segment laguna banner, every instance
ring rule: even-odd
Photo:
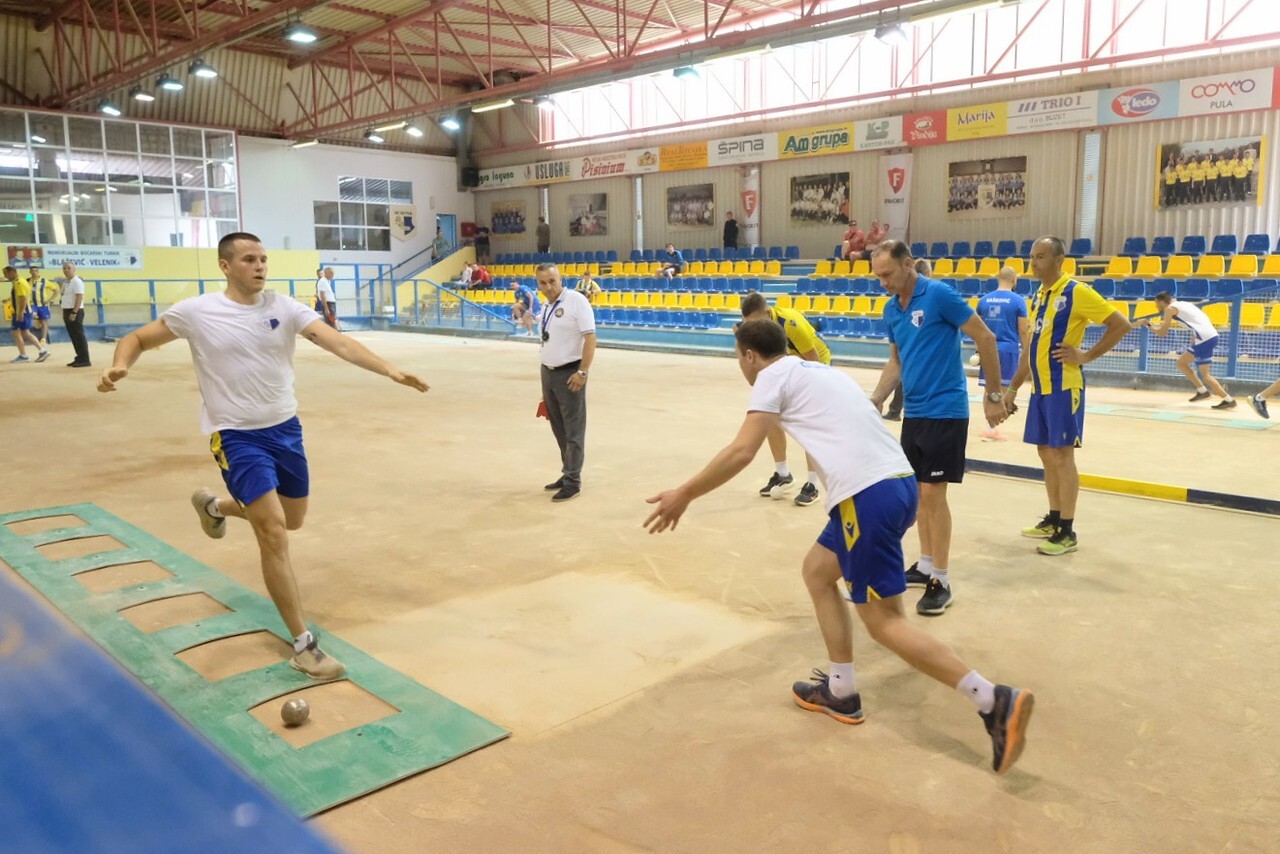
[[[886,235],[890,238],[906,240],[910,216],[911,185],[913,157],[911,153],[881,155],[877,189],[879,196],[879,220],[888,230]]]

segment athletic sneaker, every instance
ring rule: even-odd
[[[765,486],[759,492],[760,497],[770,497],[771,490],[775,487],[782,487],[792,484],[794,479],[793,476],[789,474],[784,477],[775,471]]]
[[[797,682],[793,684],[792,692],[795,703],[806,710],[821,712],[842,723],[853,725],[861,724],[864,720],[859,693],[855,693],[846,698],[836,699],[830,691],[828,674],[815,668],[810,682]]]
[[[906,586],[911,587],[926,588],[931,578],[928,573],[921,572],[918,568],[918,561],[905,570]]]
[[[552,497],[552,502],[562,502],[570,500],[578,496],[580,492],[580,486],[567,484],[561,487]]]
[[[1056,532],[1054,536],[1037,547],[1037,551],[1042,554],[1052,556],[1057,556],[1077,551],[1078,547],[1078,538],[1074,531],[1068,533]]]
[[[953,594],[949,587],[944,585],[937,579],[931,577],[927,584],[925,593],[919,601],[916,608],[918,614],[925,615],[941,615],[953,602]]]
[[[1189,398],[1189,402],[1198,402],[1207,399],[1211,396],[1210,392],[1206,390],[1197,392],[1193,397]]]
[[[1248,402],[1255,412],[1261,417],[1265,419],[1269,419],[1269,413],[1266,401],[1259,395],[1253,395],[1248,398]]]
[[[1237,408],[1237,403],[1235,399],[1224,399],[1211,407],[1211,409],[1218,410],[1228,410]]]
[[[814,503],[818,500],[819,494],[818,488],[814,484],[806,482],[794,499],[794,503],[798,506],[807,506]]]
[[[544,490],[549,491],[556,491],[561,490],[564,486],[564,480],[562,476],[561,478],[544,486]]]
[[[992,742],[993,752],[993,770],[998,774],[1005,774],[1018,759],[1025,745],[1026,739],[1025,733],[1034,708],[1034,696],[1031,692],[1004,685],[995,685],[995,705],[990,713],[979,713]]]
[[[37,363],[46,361],[51,355],[50,350],[44,349],[46,350],[41,350],[35,360]]]
[[[202,488],[191,495],[191,502],[198,515],[202,527],[207,536],[214,538],[221,538],[225,536],[226,530],[226,517],[216,517],[209,512],[209,504],[216,499],[212,492],[206,488]]]
[[[1031,538],[1048,539],[1052,537],[1057,531],[1057,526],[1050,520],[1050,516],[1046,515],[1040,522],[1033,526],[1021,529],[1022,536]]]
[[[318,641],[313,638],[303,651],[294,655],[290,661],[290,666],[317,681],[326,681],[338,678],[345,672],[345,666],[335,659],[322,651],[318,646]]]
[[[23,363],[31,361],[26,355],[20,355],[10,360],[10,363]]]

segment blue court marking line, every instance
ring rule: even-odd
[[[1280,501],[1142,481],[1080,473],[1080,487],[1099,491],[1120,494],[1271,515],[1280,516]],[[965,471],[1039,481],[1043,481],[1043,469],[1031,466],[968,458]]]
[[[1086,403],[1085,413],[1091,414],[1175,423],[1252,431],[1265,431],[1280,426],[1280,422],[1257,418],[1222,418],[1196,411],[1182,412],[1172,410],[1108,404],[1094,404]],[[978,395],[969,395],[970,403],[982,404],[983,398]],[[1238,408],[1248,410],[1249,404],[1238,397]],[[1025,410],[1025,400],[1019,402],[1020,414]]]

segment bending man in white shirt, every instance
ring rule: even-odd
[[[829,656],[829,671],[814,670],[814,680],[793,684],[793,700],[804,709],[821,712],[845,724],[860,724],[865,720],[854,676],[851,616],[838,586],[842,579],[870,636],[915,668],[970,698],[976,704],[993,745],[993,769],[1003,775],[1020,756],[1034,702],[1031,692],[990,682],[962,661],[948,646],[906,620],[901,598],[906,589],[901,540],[916,518],[918,497],[911,465],[866,395],[846,374],[829,366],[787,355],[786,336],[776,322],[749,319],[736,328],[736,354],[744,377],[753,388],[746,418],[737,436],[700,473],[680,487],[647,499],[658,506],[644,522],[651,534],[675,528],[690,502],[727,482],[749,465],[772,429],[786,429],[812,456],[825,486],[829,521],[803,562],[803,575]]]
[[[226,535],[226,516],[248,520],[259,543],[265,585],[292,637],[295,654],[290,665],[317,680],[330,680],[343,674],[343,665],[320,650],[314,634],[307,628],[289,554],[288,531],[300,529],[306,514],[309,478],[294,390],[293,354],[298,335],[353,364],[424,393],[429,387],[415,376],[400,371],[356,341],[333,330],[309,308],[295,300],[266,289],[268,256],[256,235],[233,232],[218,243],[219,265],[227,280],[226,291],[208,293],[176,303],[157,320],[126,335],[117,345],[112,366],[102,372],[97,390],[112,393],[143,352],[183,337],[188,341],[202,398],[201,423],[230,494],[220,499],[204,488],[191,497],[205,534],[216,539]]]

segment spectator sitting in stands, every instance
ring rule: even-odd
[[[666,256],[662,261],[663,265],[658,272],[658,276],[664,276],[669,279],[681,273],[685,265],[685,260],[681,252],[675,249],[671,242],[666,245]]]
[[[473,289],[489,288],[492,283],[492,276],[486,268],[482,265],[477,263],[472,269],[469,286]]]
[[[850,219],[850,224],[842,239],[841,248],[841,256],[843,260],[855,260],[870,257],[866,250],[867,244],[867,238],[864,232],[859,228],[856,219]]]
[[[580,278],[575,289],[584,294],[590,303],[595,303],[598,295],[602,293],[602,289],[588,270]]]
[[[474,268],[470,262],[466,262],[458,278],[454,283],[459,289],[464,289],[470,286],[472,276]]]
[[[877,220],[873,220],[869,231],[866,237],[866,247],[873,247],[885,240],[889,231],[889,227],[887,223],[882,224]],[[867,249],[864,253],[862,257],[869,260],[871,250]]]
[[[531,289],[523,286],[517,281],[512,280],[510,284],[514,297],[512,308],[512,318],[519,326],[524,328],[528,336],[534,336],[534,326],[539,308],[539,303],[537,293]]]

